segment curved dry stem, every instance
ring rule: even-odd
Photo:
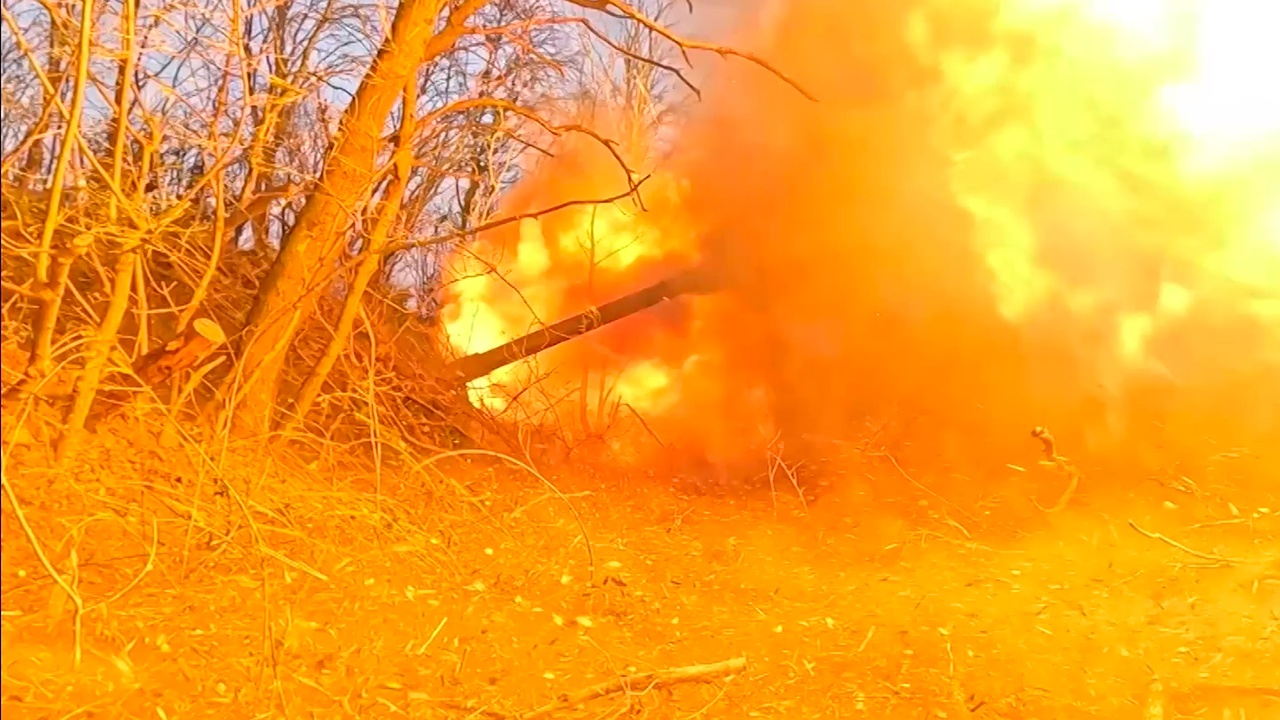
[[[691,92],[700,100],[702,99],[702,92],[684,73],[681,69],[629,49],[611,38],[585,19],[580,19],[581,25],[592,35],[616,52],[635,61],[649,65],[669,73],[675,77]]]

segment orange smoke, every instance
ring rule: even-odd
[[[1027,450],[1029,428],[1046,423],[1079,455],[1138,454],[1144,470],[1244,447],[1280,448],[1280,90],[1265,77],[1280,55],[1267,30],[1280,24],[1280,10],[1248,0],[1108,2],[1104,0],[936,0],[903,4],[795,1],[771,7],[766,28],[738,39],[795,76],[822,101],[813,105],[755,67],[728,64],[715,77],[704,102],[681,130],[676,151],[649,183],[644,212],[632,204],[606,205],[579,207],[485,241],[507,278],[475,278],[455,284],[446,320],[455,350],[477,351],[650,282],[669,270],[711,257],[724,268],[733,291],[656,310],[539,357],[538,368],[569,368],[541,390],[529,365],[504,369],[473,389],[474,401],[507,410],[512,394],[540,397],[543,416],[526,408],[522,418],[544,422],[556,402],[601,419],[625,402],[661,435],[729,457],[780,427],[790,436],[856,437],[868,422],[895,421],[915,455],[953,463],[1002,463]],[[607,155],[573,143],[531,175],[509,202],[515,213],[576,198],[608,196],[626,187]]]

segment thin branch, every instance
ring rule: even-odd
[[[649,18],[628,3],[617,0],[567,0],[572,4],[586,9],[598,11],[615,17],[619,14],[635,22],[677,46],[689,64],[688,51],[700,51],[714,53],[722,57],[737,57],[757,65],[790,86],[808,100],[818,102],[817,98],[809,92],[796,80],[759,56],[726,46],[694,40],[679,35]],[[610,11],[617,10],[617,14]]]

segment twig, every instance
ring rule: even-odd
[[[653,429],[649,425],[638,411],[629,403],[624,402],[619,405],[630,411],[640,424],[663,450],[667,449],[666,445]]]
[[[723,698],[729,686],[730,681],[737,677],[732,675],[726,678],[715,697],[698,711],[689,716],[684,720],[697,720],[705,716],[710,709]]]
[[[745,669],[747,662],[745,656],[711,664],[694,665],[635,674],[621,675],[609,681],[572,693],[562,694],[556,700],[530,712],[514,716],[520,720],[532,720],[547,716],[557,711],[574,707],[589,701],[624,692],[629,692],[634,688],[652,689],[658,687],[668,687],[685,683],[706,681],[717,677],[734,675]]]
[[[1224,565],[1233,564],[1237,562],[1217,553],[1206,553],[1192,549],[1160,533],[1146,530],[1137,525],[1135,521],[1130,519],[1127,524],[1137,532],[1149,538],[1161,541],[1194,557],[1211,561]]]
[[[856,652],[860,653],[864,651],[872,638],[876,630],[876,626],[872,624]]]
[[[808,91],[795,79],[762,58],[751,53],[716,44],[697,41],[681,36],[662,26],[642,13],[630,4],[616,0],[570,0],[571,3],[585,9],[595,10],[615,18],[624,17],[662,37],[679,48],[687,64],[691,64],[688,56],[691,50],[715,53],[723,58],[736,57],[747,61],[760,67],[791,87],[811,102],[817,102],[817,98]]]
[[[508,225],[515,224],[526,218],[538,218],[570,208],[584,206],[603,205],[618,202],[634,196],[645,182],[650,179],[651,173],[636,180],[627,189],[612,195],[591,199],[583,199],[569,200],[530,211],[511,214],[461,230],[453,231],[421,239],[411,238],[388,244],[383,251],[386,256],[407,249],[443,245],[455,241],[482,234]],[[339,271],[346,268],[342,266]]]
[[[767,461],[767,472],[775,517],[777,512],[776,477],[777,471],[781,468],[796,492],[805,513],[808,513],[807,501],[799,484],[794,468],[787,465],[782,456],[784,445],[779,442],[782,432],[778,432],[769,443],[766,449]]]

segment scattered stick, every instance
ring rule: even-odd
[[[1039,509],[1047,513],[1052,513],[1060,511],[1065,508],[1078,488],[1080,474],[1077,468],[1066,458],[1056,453],[1056,441],[1045,427],[1036,427],[1032,432],[1032,437],[1041,441],[1043,451],[1047,459],[1051,463],[1067,476],[1069,480],[1068,486],[1055,504],[1047,509],[1043,507],[1032,497],[1032,502]]]
[[[767,472],[775,517],[777,512],[776,476],[780,468],[795,489],[805,514],[808,512],[807,502],[802,489],[799,485],[795,470],[795,467],[787,465],[783,457],[783,445],[780,440],[782,434],[780,430],[769,443],[766,449],[767,459]]]
[[[1190,548],[1160,533],[1146,530],[1137,525],[1135,521],[1131,519],[1127,523],[1132,529],[1146,537],[1161,541],[1177,549],[1194,557],[1215,562],[1221,565],[1232,565],[1235,561],[1216,553],[1205,553]]]
[[[860,653],[864,651],[874,635],[877,626],[872,625],[869,629],[864,639],[859,646],[856,652]]]
[[[704,682],[715,678],[734,675],[745,669],[747,662],[745,656],[711,664],[695,665],[627,675],[620,675],[614,679],[576,692],[560,695],[555,701],[524,714],[513,716],[519,720],[533,720],[547,716],[557,711],[574,707],[589,701],[624,692],[629,693],[634,689],[643,691],[693,682]]]

